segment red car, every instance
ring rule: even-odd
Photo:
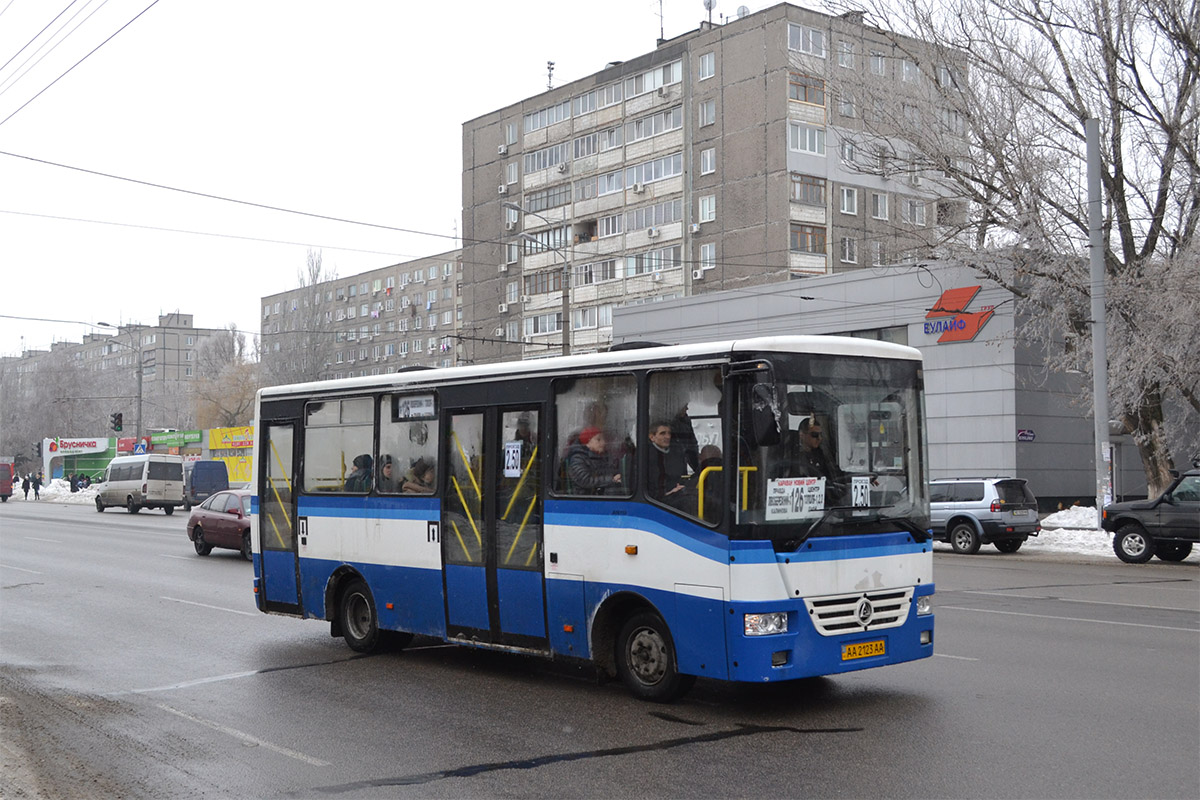
[[[252,559],[250,528],[252,491],[244,489],[217,492],[192,509],[187,525],[187,536],[193,542],[197,555],[207,556],[214,547],[238,550],[247,561]]]

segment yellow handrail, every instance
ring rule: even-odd
[[[482,500],[482,494],[478,483],[471,469],[471,465],[467,456],[461,445],[456,433],[452,432],[452,437],[459,452],[469,477],[470,477],[478,499]]]
[[[451,524],[455,532],[459,542],[464,552],[464,555],[468,561],[471,561],[471,557],[456,523],[451,519]]]
[[[538,498],[535,492],[531,500],[511,546],[505,557],[505,564],[509,563],[519,541],[521,536],[534,509]]]
[[[537,447],[535,447],[523,471],[520,479],[517,485],[501,519],[506,520],[530,472],[530,468],[537,454]]]
[[[452,475],[450,479],[459,498],[464,512],[473,529],[479,543],[482,548],[482,540],[481,535],[463,495],[461,488],[456,478]]]

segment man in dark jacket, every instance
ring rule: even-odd
[[[604,433],[597,428],[590,427],[584,429],[580,434],[577,441],[570,446],[566,455],[567,476],[571,490],[576,493],[590,493],[601,494],[622,484],[622,474],[615,473],[606,452],[607,441]]]

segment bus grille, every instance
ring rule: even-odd
[[[864,632],[901,626],[908,617],[914,589],[910,588],[804,599],[805,605],[816,629],[823,637],[855,632]],[[870,606],[865,625],[860,618],[860,604],[864,599]]]

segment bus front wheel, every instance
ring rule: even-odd
[[[694,676],[681,675],[677,670],[674,645],[665,622],[654,612],[641,612],[630,618],[622,628],[617,641],[617,671],[631,693],[642,699],[657,702],[671,702],[686,693],[695,681]]]
[[[380,640],[380,633],[375,603],[367,584],[363,580],[355,578],[342,590],[339,610],[341,631],[348,646],[356,652],[369,653],[376,649]]]

